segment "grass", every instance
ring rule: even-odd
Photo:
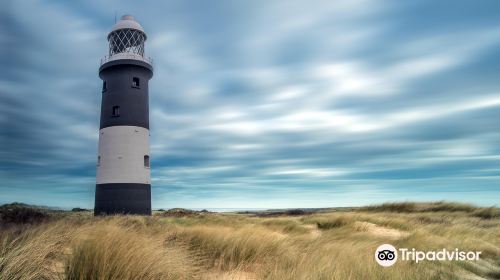
[[[340,216],[338,217],[327,219],[322,219],[316,222],[316,225],[318,229],[323,229],[321,230],[336,228],[342,227],[347,225],[351,223],[352,219],[349,218],[344,216]]]
[[[442,201],[437,202],[425,203],[406,202],[402,202],[386,203],[383,204],[364,207],[361,208],[362,210],[372,212],[396,212],[400,213],[423,212],[467,212],[469,213],[479,209],[478,208],[470,204]]]
[[[80,237],[84,236],[82,240],[77,240],[69,247],[71,254],[66,258],[64,275],[65,279],[117,279],[178,279],[188,277],[191,273],[190,268],[183,265],[189,258],[176,248],[163,248],[164,239],[159,236],[149,236],[135,230],[125,231],[123,227],[113,224],[104,224],[96,228],[91,227],[79,232]]]
[[[264,215],[198,212],[180,210],[156,212],[152,217],[130,216],[93,217],[91,211],[51,212],[46,209],[19,205],[0,207],[0,217],[10,217],[0,223],[0,280],[15,279],[497,279],[500,274],[500,222],[499,209],[494,207],[482,208],[470,205],[446,202],[420,203],[405,202],[377,205],[343,211],[324,211],[316,213],[294,213],[290,215]],[[457,262],[422,262],[418,264],[402,261],[389,268],[380,267],[374,260],[374,249],[384,243],[421,250],[455,249],[482,251],[480,262],[467,261]],[[40,213],[44,215],[42,219],[34,219],[28,213]],[[17,215],[9,215],[15,207],[22,218],[14,219]]]

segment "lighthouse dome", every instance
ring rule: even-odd
[[[129,15],[124,15],[115,24],[108,35],[109,47],[109,56],[103,61],[105,62],[116,59],[136,59],[145,61],[151,64],[151,62],[144,55],[144,47],[146,39],[146,35],[142,26],[137,22],[133,16]]]
[[[137,22],[133,16],[129,15],[123,15],[120,19],[112,28],[110,32],[110,34],[114,32],[115,31],[122,29],[131,29],[138,30],[144,33],[146,33],[145,32],[142,26]]]
[[[152,66],[152,61],[149,57],[145,56],[145,42],[147,38],[143,28],[139,22],[131,15],[123,15],[120,19],[112,28],[107,37],[109,44],[109,50],[108,55],[101,59],[101,65],[114,60],[126,59],[139,60],[145,62],[151,66]]]

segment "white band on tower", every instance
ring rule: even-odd
[[[131,183],[150,184],[149,143],[149,130],[142,127],[130,126],[113,126],[100,129],[99,142],[99,149],[97,175],[97,184],[116,183]]]

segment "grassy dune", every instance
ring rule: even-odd
[[[297,212],[277,213],[270,215],[238,214],[221,214],[194,212],[157,212],[151,217],[129,216],[93,217],[91,212],[54,212],[44,209],[19,210],[22,206],[1,209],[0,250],[0,279],[243,279],[500,279],[500,208],[480,208],[463,204],[439,202],[434,203],[403,203],[376,205],[357,209],[324,211],[310,214]],[[423,250],[435,250],[443,248],[482,251],[482,259],[477,262],[468,261],[456,262],[398,262],[390,268],[382,268],[374,260],[374,250],[383,243]]]

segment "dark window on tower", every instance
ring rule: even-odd
[[[112,115],[113,117],[117,117],[120,116],[120,106],[113,106],[112,111]]]
[[[102,92],[105,92],[107,90],[107,86],[106,81],[103,81],[102,90]]]
[[[132,82],[132,87],[137,88],[141,87],[140,86],[140,79],[137,77],[133,77]]]
[[[97,166],[100,166],[101,162],[101,156],[98,156]]]
[[[150,166],[150,159],[149,155],[144,155],[144,166],[149,168]]]

